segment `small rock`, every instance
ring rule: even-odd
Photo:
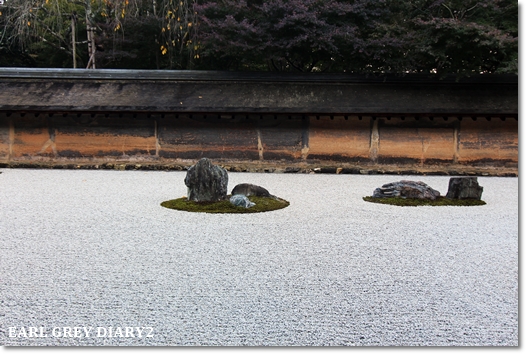
[[[230,199],[230,203],[238,207],[241,207],[248,208],[252,207],[256,204],[252,202],[244,195],[240,194],[235,194],[237,195],[233,195]]]
[[[478,183],[477,177],[452,177],[449,182],[448,191],[445,198],[454,199],[475,199],[480,200],[482,195],[483,189]]]
[[[422,199],[436,200],[436,198],[440,196],[440,192],[430,187],[426,184],[420,181],[415,182],[415,181],[402,180],[402,181],[385,184],[380,188],[376,188],[373,193],[373,197],[378,198],[399,197],[403,198]]]

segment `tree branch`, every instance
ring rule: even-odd
[[[453,13],[452,11],[446,4],[442,3],[441,5],[446,8],[449,12],[451,16],[451,17],[456,19],[456,18]]]
[[[49,41],[42,36],[38,35],[40,36],[36,36],[36,38],[40,39],[41,41],[46,43],[57,49],[62,50],[67,53],[71,55],[72,55],[72,52],[66,48],[63,47],[55,44]]]
[[[294,68],[299,71],[301,72],[305,71],[303,69],[297,66],[290,60],[288,59],[290,58],[285,58],[288,63]]]
[[[274,59],[269,60],[271,61],[272,65],[278,72],[281,71],[280,68],[278,68],[274,61]]]

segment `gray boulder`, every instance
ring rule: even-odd
[[[402,180],[402,181],[385,184],[380,188],[376,188],[373,193],[373,197],[378,198],[399,197],[403,198],[424,199],[434,200],[440,196],[440,192],[430,187],[426,184],[420,181],[414,181]]]
[[[483,192],[483,187],[478,184],[477,177],[452,177],[449,182],[448,191],[445,198],[454,199],[475,199],[480,200]]]
[[[243,184],[239,184],[234,187],[231,193],[233,195],[239,194],[247,196],[268,197],[272,197],[269,192],[269,191],[264,188],[263,187],[247,183],[241,183]]]
[[[251,202],[245,195],[239,194],[235,194],[237,195],[233,195],[230,199],[230,203],[236,206],[240,207],[249,208],[255,205],[255,203]]]
[[[224,168],[212,164],[209,159],[203,158],[195,165],[190,167],[187,172],[185,179],[185,184],[188,188],[188,200],[199,202],[213,202],[225,200],[227,195],[228,176],[227,172]]]

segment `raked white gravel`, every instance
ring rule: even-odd
[[[487,205],[474,207],[398,207],[364,202],[361,197],[370,195],[377,186],[402,179],[421,180],[445,195],[449,177],[229,173],[229,192],[238,183],[255,183],[292,203],[286,209],[258,214],[208,214],[183,212],[162,208],[160,202],[186,195],[183,172],[105,171],[1,169],[0,180],[0,292],[1,345],[14,346],[23,345],[230,346],[518,346],[518,178],[478,177]],[[74,327],[92,327],[92,333],[75,336]],[[29,336],[29,327],[37,327],[45,336]],[[136,326],[152,332],[139,335]]]

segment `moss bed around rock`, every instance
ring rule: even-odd
[[[161,203],[161,206],[168,208],[182,211],[212,213],[257,213],[278,210],[286,207],[290,204],[288,201],[278,198],[277,199],[265,197],[258,197],[252,196],[248,197],[250,201],[254,202],[256,205],[250,208],[238,207],[233,205],[229,202],[230,194],[226,200],[218,202],[199,202],[189,201],[186,197],[165,201]]]
[[[382,204],[386,204],[398,206],[477,206],[484,205],[487,203],[481,200],[471,199],[450,199],[443,197],[439,197],[435,200],[425,200],[409,198],[394,197],[390,198],[375,198],[368,196],[363,198],[363,200],[369,202]]]

